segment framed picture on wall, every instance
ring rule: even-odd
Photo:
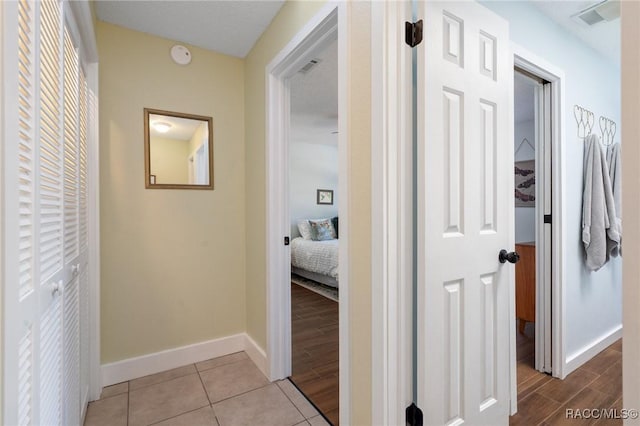
[[[536,181],[535,172],[535,160],[530,160],[528,161],[523,161],[515,162],[515,207],[535,207],[535,185]]]
[[[317,192],[317,204],[320,205],[333,205],[333,190],[323,189],[318,189]]]

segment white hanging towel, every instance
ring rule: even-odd
[[[607,163],[597,135],[588,135],[585,139],[584,174],[583,208],[582,225],[582,238],[586,256],[585,260],[587,269],[591,271],[597,271],[608,261],[610,252],[615,245],[620,243],[620,239],[616,221],[615,207]]]
[[[622,255],[622,249],[621,245],[622,241],[622,221],[621,198],[621,179],[622,181],[621,170],[622,166],[621,159],[621,148],[619,144],[613,144],[607,147],[607,162],[612,189],[616,215],[617,215],[615,219],[620,238],[619,244],[614,246],[610,254],[615,257]]]

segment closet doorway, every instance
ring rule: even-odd
[[[561,83],[564,76],[558,71],[554,74],[539,66],[516,54],[514,75],[514,205],[515,246],[521,260],[516,264],[515,283],[515,329],[516,363],[515,388],[520,391],[531,381],[546,373],[562,379],[564,375],[561,359],[563,352],[561,329],[563,314],[560,296],[562,254],[560,250],[561,244],[562,211],[559,198],[561,181],[558,168],[561,152],[554,142],[560,140]]]
[[[544,276],[538,273],[538,262],[544,270],[545,255],[548,250],[544,250],[544,241],[540,241],[537,230],[552,224],[538,221],[540,211],[544,211],[547,197],[544,184],[544,152],[542,162],[539,161],[538,150],[544,150],[545,129],[550,123],[545,120],[545,98],[544,87],[548,82],[516,67],[514,74],[514,150],[515,248],[521,259],[516,265],[516,282],[515,286],[517,331],[516,336],[518,371],[518,386],[530,378],[530,374],[534,374],[535,370],[550,371],[549,364],[545,363],[544,350],[540,351],[543,358],[536,363],[537,347],[544,346],[546,329],[542,328],[536,332],[537,320],[536,308],[539,297],[543,291]]]

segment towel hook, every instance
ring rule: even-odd
[[[574,116],[576,120],[578,129],[578,137],[584,138],[585,137],[592,133],[592,131],[594,124],[594,113],[587,109],[577,105],[574,105]]]
[[[531,149],[535,152],[535,148],[533,144],[526,138],[523,138],[523,139],[520,143],[517,149],[515,150],[514,155],[518,154],[518,153],[524,145],[525,143],[529,145]]]
[[[602,137],[602,141],[603,145],[607,146],[611,145],[614,141],[614,137],[616,133],[617,127],[616,122],[604,116],[600,116],[599,120],[599,124],[601,131]]]

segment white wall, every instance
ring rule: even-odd
[[[565,272],[564,295],[566,315],[565,330],[566,359],[570,359],[584,351],[587,347],[608,335],[621,324],[622,285],[621,280],[621,259],[614,259],[599,271],[594,273],[588,272],[584,266],[581,238],[581,210],[583,142],[577,136],[576,126],[572,111],[573,105],[578,104],[590,109],[595,113],[596,121],[601,114],[614,119],[618,125],[616,141],[620,142],[620,77],[619,64],[612,64],[545,16],[532,5],[521,2],[501,2],[483,1],[483,4],[510,21],[511,40],[526,49],[564,70],[566,78],[564,110],[566,121],[562,142],[565,146],[565,156],[562,166],[566,173],[565,192],[566,213]]]
[[[515,124],[514,151],[519,150],[515,155],[515,161],[535,160],[535,150],[530,147],[526,142],[521,146],[524,137],[535,147],[535,122],[533,119]],[[530,242],[535,241],[535,214],[536,208],[532,207],[515,207],[515,239],[516,243],[523,242]]]
[[[327,218],[337,216],[338,212],[338,146],[331,145],[302,143],[293,141],[290,146],[290,200],[291,238],[298,236],[297,223],[298,219]],[[333,189],[334,205],[316,205],[316,189]]]

